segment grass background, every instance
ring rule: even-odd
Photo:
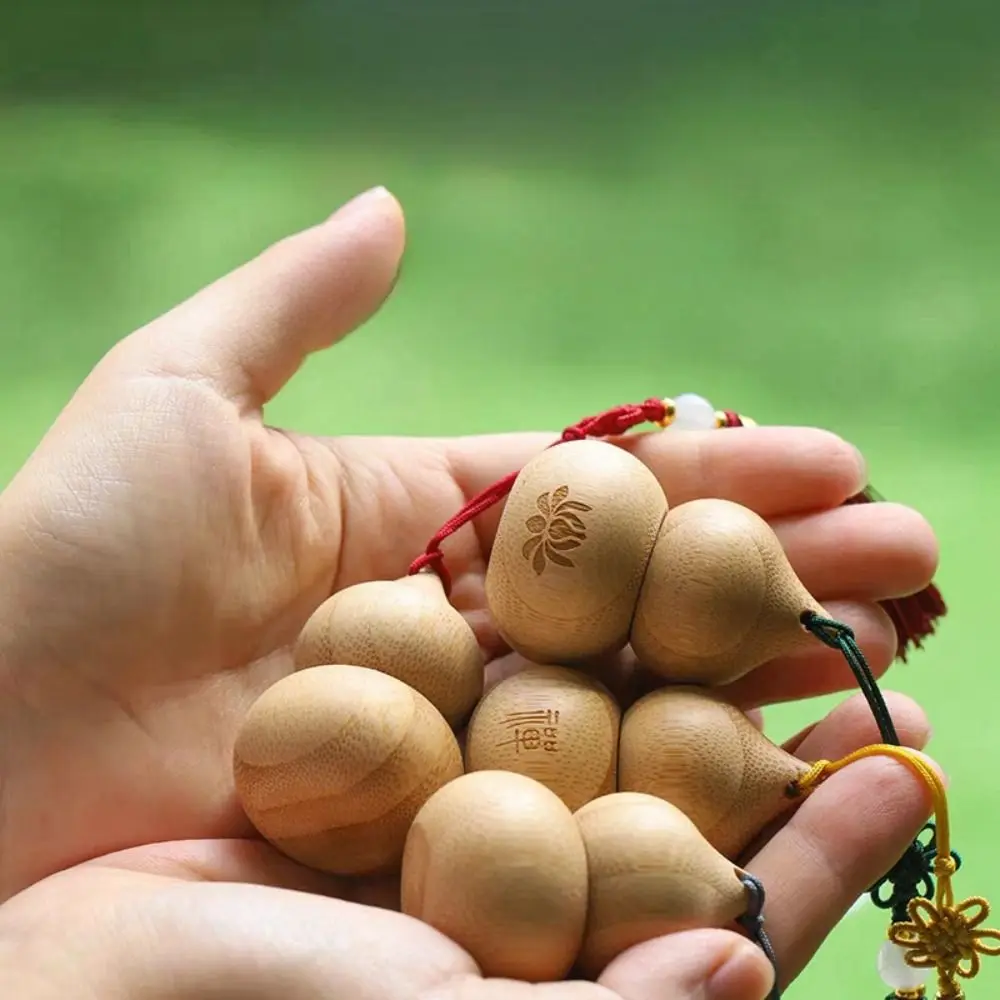
[[[409,216],[410,247],[402,281],[390,303],[365,330],[304,369],[268,417],[310,431],[439,433],[561,426],[581,415],[627,399],[692,390],[768,423],[810,423],[834,428],[864,448],[879,490],[920,509],[935,523],[942,545],[941,585],[953,609],[937,639],[887,682],[924,700],[937,730],[931,748],[951,773],[956,846],[967,860],[958,891],[1000,896],[1000,872],[992,863],[998,779],[991,767],[1000,748],[992,629],[1000,542],[995,401],[1000,380],[998,263],[1000,259],[998,7],[987,2],[598,2],[413,0],[175,3],[51,2],[5,9],[0,44],[0,484],[19,466],[88,369],[113,341],[278,238],[322,217],[356,191],[383,182],[401,198]],[[789,996],[826,1000],[884,996],[874,968],[883,915],[867,906],[843,923]],[[776,736],[791,732],[836,701],[826,699],[769,712]],[[989,966],[970,995],[992,997],[1000,976]]]

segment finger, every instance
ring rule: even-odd
[[[810,764],[819,760],[838,760],[860,747],[880,743],[881,737],[873,715],[863,695],[857,694],[845,699],[823,718],[807,727],[782,744],[783,750]],[[918,704],[907,696],[894,692],[883,692],[884,699],[895,724],[901,745],[921,750],[926,746],[930,736],[930,729],[926,714]],[[784,815],[762,830],[744,850],[744,857],[753,857],[782,829],[789,816]]]
[[[880,502],[844,506],[814,514],[776,520],[772,526],[803,585],[820,601],[843,599],[877,601],[907,596],[921,590],[931,582],[938,565],[938,544],[931,526],[917,511],[898,504]]]
[[[679,933],[651,940],[618,956],[597,980],[624,1000],[765,1000],[773,984],[773,971],[762,951],[754,944],[736,933],[722,930],[699,930]]]
[[[857,683],[841,651],[825,646],[817,638],[814,643],[804,647],[801,652],[769,661],[733,683],[720,687],[720,693],[744,710],[824,695],[855,688]],[[825,605],[830,615],[852,627],[858,644],[874,676],[878,678],[885,674],[894,661],[897,649],[897,636],[889,615],[878,604],[857,604],[832,602]]]
[[[809,796],[788,821],[746,866],[764,885],[767,896],[768,926],[776,952],[783,986],[796,977],[858,897],[891,868],[919,832],[933,809],[927,787],[903,764],[883,757],[861,760],[831,777]],[[825,759],[834,758],[850,743],[855,747],[869,742],[864,725],[854,730],[850,739],[840,728],[847,724],[859,725],[863,717],[852,710],[837,719],[834,712],[805,739],[798,753]],[[919,715],[894,698],[894,713],[916,734],[920,728]]]
[[[712,497],[730,500],[751,508],[765,519],[836,507],[863,487],[867,475],[864,460],[853,446],[831,432],[809,428],[762,427],[742,430],[737,434],[695,431],[635,434],[618,440],[656,474],[672,506],[697,498]],[[524,464],[554,441],[554,435],[531,433],[458,438],[447,446],[451,468],[465,495],[471,497]],[[502,504],[482,514],[477,527],[487,552],[495,534]]]
[[[133,975],[123,998],[147,995],[134,987],[140,982],[160,980],[175,986],[176,992],[159,994],[166,997],[186,998],[213,996],[224,982],[226,995],[249,1000],[331,1000],[348,997],[357,1000],[411,1000],[416,996],[432,996],[435,989],[457,977],[478,977],[478,967],[460,947],[429,926],[397,912],[307,894],[276,891],[256,885],[203,885],[177,888],[177,903],[187,902],[185,919],[155,922],[156,911],[135,913],[156,935],[149,949],[124,971]],[[186,887],[188,899],[179,898]]]
[[[225,995],[248,1000],[314,1000],[349,997],[353,1000],[409,1000],[453,979],[479,976],[477,964],[463,949],[430,926],[397,912],[308,892],[310,873],[289,865],[266,845],[251,850],[236,840],[218,844],[190,842],[156,845],[150,858],[139,848],[72,869],[36,884],[4,905],[0,921],[7,930],[18,926],[32,930],[23,965],[28,978],[51,985],[53,995],[90,995],[112,1000],[157,996],[169,1000]],[[65,949],[68,933],[74,947]]]
[[[208,287],[121,343],[112,360],[143,371],[205,381],[245,409],[257,409],[274,396],[310,354],[337,342],[370,316],[389,294],[399,268],[404,244],[404,223],[400,206],[385,189],[375,189],[347,204],[325,222],[278,242],[253,260]]]
[[[793,751],[800,759],[812,762],[820,759],[837,760],[861,747],[881,742],[878,727],[867,703],[860,693],[846,699],[801,737]],[[901,745],[921,750],[929,743],[931,728],[926,714],[919,704],[906,695],[891,691],[883,691],[883,696],[894,722]]]

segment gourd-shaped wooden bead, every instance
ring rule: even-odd
[[[741,872],[710,846],[687,816],[672,804],[651,795],[621,792],[596,799],[575,813],[587,853],[589,876],[588,918],[580,960],[581,969],[590,977],[597,977],[612,960],[627,949],[660,936],[691,929],[724,927],[747,911],[748,895],[741,881]]]
[[[804,629],[800,619],[807,610],[825,616],[823,609],[800,583],[771,527],[755,513],[735,503],[717,499],[693,500],[671,510],[664,521],[646,570],[630,634],[631,646],[642,665],[673,681],[715,685],[731,682],[763,663],[818,641]]]
[[[467,950],[485,976],[536,982],[561,980],[571,969],[582,941],[587,907],[587,856],[574,816],[553,792],[524,775],[500,771],[482,771],[465,775],[436,792],[418,814],[406,842],[402,871],[402,911],[432,926]]]
[[[557,794],[570,810],[574,810],[596,797],[616,790],[620,709],[611,694],[596,679],[565,667],[532,665],[500,682],[488,692],[476,708],[468,728],[466,744],[466,767],[468,771],[495,770],[513,771],[535,779]]]
[[[486,577],[486,596],[499,633],[513,649],[534,662],[573,664],[625,646],[644,570],[668,505],[665,496],[652,471],[625,450],[600,440],[583,440],[561,444],[540,453],[521,470],[508,497],[496,535]]]
[[[287,856],[309,867],[336,874],[355,875],[398,870],[408,829],[419,809],[438,788],[462,773],[461,751],[448,723],[426,698],[399,680],[381,672],[351,665],[327,665],[308,668],[287,676],[265,691],[249,709],[234,746],[234,774],[237,794],[248,817],[260,833]]]
[[[740,710],[705,689],[667,686],[642,697],[624,714],[619,751],[619,789],[658,796],[681,808],[714,848],[729,858],[736,858],[759,831],[793,804],[786,792],[790,784],[808,771],[808,765],[769,741]]]
[[[345,663],[372,668],[398,678],[428,698],[453,726],[465,720],[483,691],[484,659],[474,632],[462,615],[449,604],[439,577],[432,573],[422,573],[392,581],[373,581],[354,585],[333,595],[318,607],[301,631],[295,650],[296,668]]]

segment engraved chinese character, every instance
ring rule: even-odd
[[[514,713],[505,720],[506,729],[513,730],[512,738],[498,743],[496,747],[513,746],[516,753],[535,751],[550,753],[558,752],[558,730],[559,712],[555,710],[544,710],[536,712]]]

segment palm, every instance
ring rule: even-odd
[[[23,559],[22,599],[70,588],[72,605],[46,609],[45,645],[71,651],[74,662],[60,682],[75,686],[74,718],[45,762],[45,771],[60,776],[58,813],[74,817],[60,863],[150,841],[245,834],[248,829],[231,791],[231,746],[241,717],[255,696],[292,668],[289,649],[306,617],[344,579],[391,577],[405,572],[407,562],[461,500],[460,490],[437,457],[433,443],[407,449],[409,466],[423,469],[420,507],[396,473],[403,446],[390,441],[367,444],[365,463],[352,466],[366,484],[364,508],[371,527],[343,546],[343,502],[352,502],[340,475],[351,443],[328,444],[267,429],[256,415],[239,415],[227,400],[192,383],[153,378],[125,385],[114,408],[89,421],[86,446],[55,433],[6,498],[7,526],[21,522],[20,510],[40,511],[9,554]],[[83,507],[45,502],[52,485],[41,472],[51,467],[83,466],[88,474],[59,483],[65,497],[84,498]],[[109,430],[137,411],[171,415],[163,423],[145,425],[125,443]],[[91,803],[105,797],[116,802],[114,813],[86,816]],[[481,565],[476,541],[456,562]],[[73,404],[86,406],[92,382]],[[98,726],[104,736],[98,745],[91,738]],[[392,537],[378,526],[392,525]]]

